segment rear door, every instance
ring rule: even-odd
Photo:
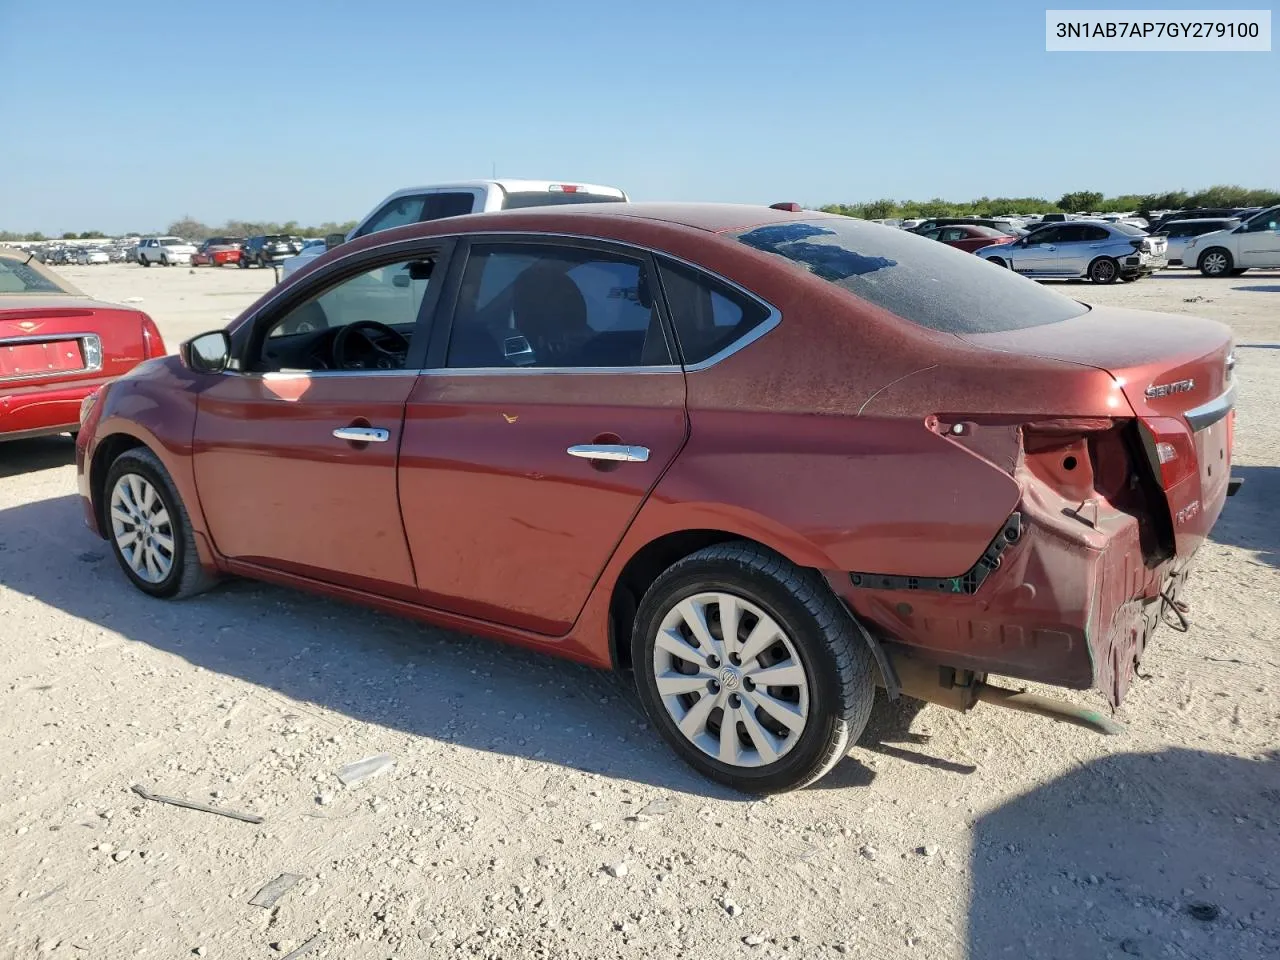
[[[671,349],[666,319],[654,296],[653,266],[648,254],[613,245],[528,237],[472,243],[450,282],[454,304],[450,327],[439,326],[425,370],[408,400],[400,460],[400,501],[422,603],[461,614],[554,636],[568,632],[630,522],[686,439],[685,379]]]
[[[1256,217],[1247,223],[1242,231],[1236,235],[1238,239],[1238,267],[1280,267],[1280,208],[1275,208]]]

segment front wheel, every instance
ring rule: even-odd
[[[147,448],[133,448],[120,455],[109,468],[104,488],[106,503],[103,510],[106,530],[114,553],[123,570],[138,589],[154,597],[181,598],[196,594],[210,587],[214,580],[201,566],[189,517],[168,473],[158,458]]]
[[[1007,262],[1003,259],[999,257],[990,257],[988,258],[984,258],[987,262],[997,266],[1007,268],[1008,266]]]
[[[168,256],[162,256],[160,263],[164,266],[168,267],[172,265],[167,257]]]
[[[1200,255],[1197,265],[1203,276],[1210,277],[1220,277],[1230,275],[1234,266],[1232,256],[1228,250],[1221,248],[1211,248]]]
[[[1107,257],[1100,257],[1091,263],[1088,269],[1088,276],[1092,282],[1100,284],[1109,284],[1114,283],[1120,274],[1118,263],[1114,259]]]
[[[148,258],[144,257],[139,257],[139,263],[144,267],[151,267],[151,262]]]
[[[740,541],[709,547],[680,560],[657,578],[640,603],[631,642],[637,686],[646,712],[676,753],[703,775],[752,794],[797,789],[822,777],[841,759],[866,726],[874,697],[875,663],[852,620],[822,577],[754,544]]]

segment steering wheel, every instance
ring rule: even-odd
[[[390,327],[377,321],[361,320],[341,327],[334,340],[332,350],[335,369],[398,369],[403,366],[409,347],[409,339]],[[353,336],[362,346],[363,356],[348,355],[349,351],[360,349],[354,347]],[[386,341],[392,341],[397,346],[393,348],[382,345]]]

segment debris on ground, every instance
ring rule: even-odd
[[[394,758],[389,754],[384,753],[368,757],[358,761],[343,766],[337,775],[339,780],[346,786],[352,786],[364,780],[371,778],[387,771],[394,765]]]
[[[283,873],[263,886],[248,903],[252,905],[269,909],[278,902],[281,897],[304,878],[299,875],[288,873]]]
[[[151,793],[140,785],[134,784],[131,788],[134,793],[147,800],[176,806],[230,818],[253,824],[260,824],[264,822],[264,818],[255,814],[248,814],[216,807],[184,799],[165,796]]]

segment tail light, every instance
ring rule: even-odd
[[[1140,430],[1147,456],[1164,489],[1168,490],[1190,477],[1198,474],[1198,465],[1192,435],[1186,424],[1178,418],[1158,417],[1145,417],[1140,422]]]
[[[167,351],[160,333],[153,320],[147,314],[141,314],[143,346],[143,358],[148,359],[165,355]]]

